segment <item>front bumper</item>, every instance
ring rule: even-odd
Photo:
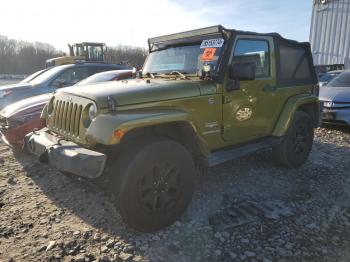
[[[107,156],[104,154],[81,147],[73,142],[63,140],[53,135],[45,128],[38,132],[28,134],[25,138],[25,149],[31,153],[37,155],[41,161],[46,162],[63,172],[71,173],[80,176],[91,179],[99,177],[103,172],[106,164]]]
[[[322,118],[323,122],[328,123],[338,124],[345,125],[350,125],[350,109],[325,109],[325,107],[322,114]]]

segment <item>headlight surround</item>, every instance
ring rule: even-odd
[[[97,109],[95,105],[93,104],[92,103],[89,107],[88,111],[88,115],[91,122],[96,116],[97,114]]]
[[[85,128],[88,128],[93,120],[94,120],[97,115],[97,109],[96,105],[91,103],[92,104],[87,105],[83,111],[83,124]]]
[[[51,115],[53,113],[54,107],[54,102],[55,98],[53,96],[47,106],[47,111],[48,115]]]

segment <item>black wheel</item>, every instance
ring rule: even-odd
[[[314,136],[314,131],[311,117],[306,113],[301,111],[297,111],[294,116],[293,121],[286,134],[281,144],[274,148],[273,151],[274,158],[279,162],[284,165],[292,168],[301,166],[305,162],[309,155],[312,148]]]
[[[116,203],[124,222],[136,230],[144,232],[152,232],[172,224],[183,214],[191,200],[194,189],[195,177],[195,169],[192,157],[185,147],[180,144],[168,139],[156,139],[147,143],[139,144],[123,153],[123,157],[117,162],[114,170],[112,171],[116,177],[113,190],[117,190],[116,197]]]

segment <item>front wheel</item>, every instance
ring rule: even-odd
[[[114,187],[118,190],[116,203],[124,222],[136,230],[144,232],[152,232],[172,224],[183,214],[191,200],[194,189],[195,177],[195,168],[191,154],[187,151],[185,147],[174,141],[166,139],[155,139],[155,140],[135,146],[126,152],[122,162],[116,163],[118,165],[115,170],[115,174],[118,178]]]
[[[289,128],[280,145],[276,146],[273,150],[273,154],[275,159],[279,162],[285,166],[292,168],[301,166],[305,162],[309,155],[312,148],[314,136],[314,130],[312,124],[312,120],[308,114],[301,111],[297,111],[294,116],[293,120]]]

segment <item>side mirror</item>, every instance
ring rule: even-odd
[[[231,66],[230,69],[229,75],[230,79],[231,79],[226,87],[227,91],[232,91],[241,89],[240,88],[240,81],[253,80],[255,79],[256,70],[256,66],[255,63],[236,63]]]
[[[250,63],[246,62],[248,63],[237,63],[232,65],[231,68],[230,73],[230,77],[232,80],[241,81],[253,80],[255,79],[256,71],[256,64],[254,63]]]

